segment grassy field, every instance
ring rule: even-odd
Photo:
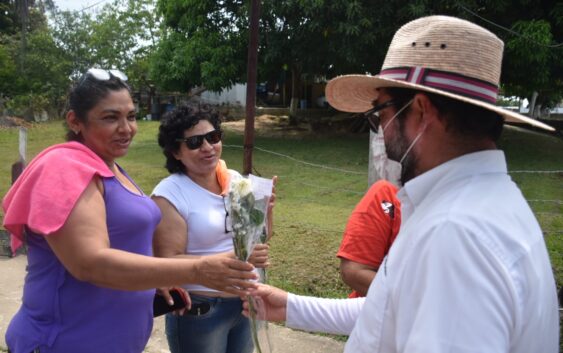
[[[367,187],[368,139],[367,135],[314,136],[310,134],[292,138],[268,137],[259,131],[254,145],[262,150],[255,150],[254,163],[257,172],[265,177],[279,176],[274,234],[271,244],[272,266],[269,272],[270,283],[298,293],[334,297],[345,297],[348,291],[339,279],[338,262],[335,256],[347,218]],[[554,137],[515,128],[507,128],[499,146],[506,151],[512,178],[518,183],[540,221],[549,250],[558,286],[563,284],[563,140]],[[167,175],[163,165],[163,157],[156,143],[157,123],[141,121],[139,125],[139,132],[128,156],[119,162],[148,194],[159,180]],[[4,195],[10,184],[11,164],[17,160],[17,129],[0,129],[0,194]],[[33,126],[29,131],[28,160],[46,146],[63,141],[62,122],[51,122]],[[223,156],[230,168],[242,170],[242,134],[227,130]],[[528,171],[560,170],[559,174]]]

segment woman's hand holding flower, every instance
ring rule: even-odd
[[[270,265],[269,258],[269,244],[256,244],[253,251],[248,260],[253,265],[258,268],[266,268]]]
[[[196,283],[200,283],[204,286],[236,295],[243,296],[248,294],[247,290],[250,288],[255,288],[256,284],[252,281],[257,279],[257,275],[253,272],[254,266],[248,263],[228,257],[223,254],[219,254],[202,257],[199,261],[196,273],[199,273]]]

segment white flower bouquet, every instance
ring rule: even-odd
[[[234,251],[237,258],[243,261],[247,261],[253,251],[256,244],[264,243],[266,239],[267,219],[266,215],[273,184],[272,180],[249,175],[249,178],[232,178],[230,185],[230,190],[226,199],[227,208],[229,213],[233,237]],[[268,333],[267,322],[257,319],[266,316],[260,311],[264,308],[255,298],[249,297],[248,301],[250,306],[250,320],[252,336],[256,353],[262,353],[271,352],[271,345]],[[264,279],[264,275],[261,271],[261,278]]]

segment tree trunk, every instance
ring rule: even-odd
[[[530,100],[528,116],[532,118],[535,118],[535,108],[538,95],[538,91],[534,91]]]
[[[255,109],[256,101],[257,60],[258,52],[258,44],[259,24],[261,0],[251,0],[250,19],[250,32],[248,49],[247,70],[246,114],[244,134],[243,174],[248,176],[252,171],[252,160],[254,137]]]
[[[542,112],[542,104],[536,104],[535,107],[534,111],[534,115],[533,115],[535,119],[537,119],[541,118]]]
[[[29,16],[29,7],[28,0],[21,0],[16,3],[16,6],[19,6],[19,14],[21,22],[21,46],[20,69],[20,73],[22,76],[25,75],[25,65],[24,63],[26,55],[27,39],[27,32]]]
[[[291,73],[292,77],[291,98],[290,105],[289,118],[290,124],[294,125],[298,122],[296,120],[298,105],[299,107],[301,80],[301,69],[300,65],[294,64],[296,65],[292,65]]]

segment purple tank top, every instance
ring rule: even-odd
[[[75,279],[63,266],[53,253],[42,235],[34,234],[27,231],[28,253],[28,264],[23,293],[22,305],[10,323],[6,335],[6,341],[12,353],[28,353],[39,347],[39,352],[74,353],[139,353],[143,351],[152,331],[152,302],[155,290],[135,291],[126,291],[103,288]],[[145,195],[137,195],[128,190],[113,177],[103,179],[107,224],[111,248],[152,256],[152,240],[153,232],[160,220],[160,211],[153,201]]]

